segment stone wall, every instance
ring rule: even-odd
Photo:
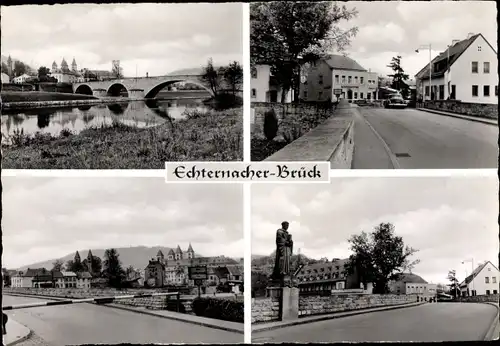
[[[252,323],[266,322],[275,321],[279,320],[279,299],[277,298],[265,297],[267,298],[252,298],[252,304],[251,308],[252,314]]]
[[[133,295],[143,293],[158,293],[163,291],[157,290],[135,289],[118,290],[109,288],[110,289],[68,289],[46,288],[3,288],[3,292],[8,293],[31,295],[45,297],[50,297],[74,299],[120,296],[127,295]],[[151,297],[117,300],[112,303],[136,307],[143,307],[148,309],[157,310],[166,309],[166,301],[167,297],[161,296],[156,297]],[[184,305],[185,313],[192,313],[192,301],[194,297],[181,297],[181,303]],[[176,300],[175,295],[168,298],[175,302]]]
[[[486,302],[499,303],[500,295],[498,294],[493,294],[491,295],[481,295],[473,296],[461,297],[456,300],[459,302],[474,302],[472,303],[481,302]]]
[[[303,316],[324,314],[362,309],[378,307],[399,305],[417,302],[417,297],[413,295],[395,295],[389,294],[385,295],[371,294],[355,294],[349,293],[347,294],[336,294],[329,296],[301,296],[299,300],[299,316]]]
[[[313,104],[287,104],[264,102],[252,102],[251,106],[253,122],[251,125],[251,131],[253,135],[264,138],[263,130],[264,116],[265,113],[270,110],[274,110],[280,124],[286,119],[292,122],[300,117],[306,117],[313,118],[317,116],[319,112],[324,112],[326,110]],[[280,126],[279,128],[277,137],[283,136],[283,132],[284,126]]]
[[[459,114],[491,119],[498,119],[498,104],[467,103],[456,100],[435,100],[433,101],[427,101],[423,102],[423,107],[425,108],[455,113]]]

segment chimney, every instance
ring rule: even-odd
[[[475,34],[470,32],[469,32],[467,38],[468,39],[469,39]]]

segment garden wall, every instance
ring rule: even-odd
[[[251,308],[252,314],[252,323],[276,321],[279,320],[279,298],[271,297],[264,298],[252,298],[252,304]]]
[[[388,294],[384,295],[374,294],[357,294],[349,293],[347,294],[336,294],[329,296],[301,296],[299,300],[299,316],[304,316],[324,314],[346,311],[358,310],[362,309],[387,306],[392,306],[417,302],[417,297],[413,295],[396,295]]]
[[[498,119],[498,104],[467,103],[456,100],[435,100],[433,101],[423,101],[423,108],[438,110],[460,114],[465,115],[473,116],[490,119]]]
[[[481,302],[488,302],[499,303],[500,295],[498,294],[493,294],[489,295],[481,295],[473,296],[461,297],[457,299],[457,301],[462,302],[474,302],[472,303]]]

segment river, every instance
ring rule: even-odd
[[[24,134],[32,134],[39,132],[57,135],[64,129],[69,130],[76,134],[87,128],[113,124],[114,120],[130,126],[145,127],[155,126],[166,122],[169,116],[174,119],[181,119],[185,117],[185,111],[204,111],[210,108],[202,103],[202,99],[184,98],[185,99],[166,100],[135,101],[82,106],[61,108],[42,108],[2,113],[1,120],[2,142],[10,135],[22,130]]]

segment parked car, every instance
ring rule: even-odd
[[[387,108],[406,108],[408,104],[407,103],[402,97],[398,96],[394,96],[389,98],[384,101],[384,107]]]

